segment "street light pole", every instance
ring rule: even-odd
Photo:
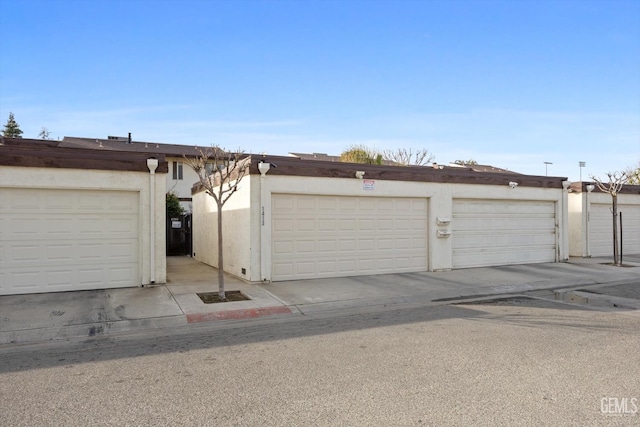
[[[552,165],[554,163],[546,161],[544,162],[545,166],[545,173],[547,177],[548,175],[548,165]]]
[[[580,182],[582,182],[582,168],[586,166],[586,162],[582,161],[579,162],[580,174]]]

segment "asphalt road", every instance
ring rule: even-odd
[[[198,425],[203,426],[276,426],[317,425],[321,426],[526,425],[640,425],[640,389],[640,316],[638,311],[602,312],[541,300],[519,299],[496,302],[409,308],[328,318],[284,318],[224,324],[204,324],[168,331],[58,343],[0,347],[0,426]]]

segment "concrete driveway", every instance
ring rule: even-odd
[[[559,288],[634,281],[640,280],[640,255],[626,257],[624,263],[633,267],[623,268],[606,265],[608,260],[604,258],[573,259],[568,263],[550,263],[464,269],[445,272],[435,272],[411,273],[308,280],[281,282],[259,285],[264,289],[269,291],[288,306],[295,307],[305,313],[310,313],[314,311],[399,303],[426,302],[459,298],[509,293],[517,293],[534,290],[553,288]]]
[[[196,293],[217,291],[217,270],[188,257],[167,257],[168,283],[150,287],[7,296],[0,296],[0,344],[29,342],[78,337],[87,337],[173,327],[182,327],[195,322],[226,320],[230,321],[277,315],[331,316],[348,312],[415,304],[445,303],[459,299],[501,294],[515,294],[534,290],[557,289],[603,284],[638,284],[640,280],[640,256],[626,256],[625,263],[633,267],[622,268],[605,265],[608,259],[576,259],[569,263],[558,263],[479,268],[433,273],[417,273],[294,281],[263,284],[251,284],[230,276],[226,276],[227,290],[239,290],[249,296],[251,300],[218,304],[204,304]]]

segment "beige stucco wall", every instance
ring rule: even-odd
[[[193,170],[186,162],[184,158],[180,157],[171,157],[167,156],[166,160],[169,164],[168,172],[166,175],[166,192],[173,192],[180,198],[192,198],[191,192],[192,186],[199,181],[198,175]],[[173,179],[172,168],[174,162],[181,162],[183,165],[183,180]],[[193,202],[181,201],[180,203],[185,212],[189,213],[193,212]]]
[[[165,174],[154,174],[155,193],[154,214],[153,222],[150,221],[151,214],[150,205],[150,173],[135,172],[46,168],[15,167],[1,166],[0,171],[0,186],[10,188],[21,188],[82,189],[136,191],[140,193],[140,216],[139,233],[140,251],[139,258],[140,284],[145,285],[151,283],[151,241],[150,228],[154,229],[155,247],[155,283],[166,283],[165,228],[165,205],[166,179]]]
[[[610,194],[601,192],[582,192],[580,193],[569,193],[569,200],[569,252],[571,256],[584,257],[591,257],[590,226],[589,221],[592,205],[597,204],[612,205],[612,198]],[[618,205],[640,205],[640,194],[618,194]]]
[[[223,222],[225,235],[225,271],[251,281],[271,280],[271,200],[274,193],[377,197],[407,197],[428,199],[428,258],[430,271],[449,270],[453,265],[452,238],[437,238],[437,229],[450,230],[450,226],[439,226],[436,222],[437,218],[453,218],[453,199],[529,200],[550,201],[555,202],[557,211],[559,260],[568,259],[567,192],[560,189],[521,187],[513,189],[508,186],[472,185],[375,180],[375,190],[364,190],[362,180],[338,178],[267,176],[251,175],[242,181],[238,191],[224,208]],[[216,209],[214,200],[203,192],[193,194],[194,212],[193,244],[196,259],[217,267],[217,254]],[[241,267],[247,268],[246,274],[241,274]]]
[[[224,268],[227,273],[249,281],[259,281],[259,258],[255,258],[259,253],[259,234],[254,232],[257,228],[259,197],[259,187],[252,184],[258,178],[253,175],[244,177],[238,185],[238,189],[228,200],[224,205],[222,218],[223,226]],[[209,265],[218,267],[218,256],[217,205],[213,197],[202,191],[193,195],[193,226],[192,233],[194,258]]]
[[[587,227],[585,203],[587,198],[587,193],[570,193],[568,197],[569,237],[569,252],[570,256],[581,257],[588,257],[586,242]]]

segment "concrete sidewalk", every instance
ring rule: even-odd
[[[267,284],[250,284],[229,276],[225,277],[226,290],[241,290],[251,300],[218,304],[204,304],[196,293],[217,291],[217,270],[188,257],[167,257],[167,284],[150,287],[9,296],[0,296],[0,344],[21,343],[111,334],[181,326],[197,322],[249,318],[278,315],[335,315],[382,306],[437,303],[459,299],[540,290],[604,284],[640,284],[640,256],[625,256],[625,263],[632,267],[622,268],[605,265],[607,259],[573,259],[568,263],[537,264],[468,269],[434,273],[413,273],[282,282]]]
[[[605,258],[576,258],[567,263],[550,263],[464,269],[445,272],[425,273],[412,273],[309,280],[290,282],[278,282],[263,286],[292,308],[296,308],[306,315],[317,311],[340,310],[358,307],[404,303],[434,302],[495,295],[500,294],[520,293],[534,290],[568,288],[573,287],[606,284],[637,283],[640,287],[640,255],[625,257],[624,264],[629,267],[615,267],[605,264],[611,261]]]

